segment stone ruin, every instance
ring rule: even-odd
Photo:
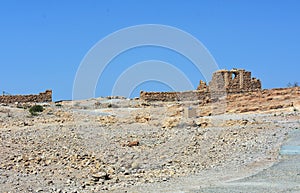
[[[209,90],[212,91],[226,91],[226,93],[232,93],[251,92],[261,90],[261,83],[259,79],[253,78],[251,76],[251,72],[243,70],[244,69],[234,69],[229,71],[227,70],[220,70],[216,72],[213,74],[212,79],[209,84]],[[200,84],[198,88],[200,89],[204,86],[201,86],[201,81]]]
[[[6,95],[0,96],[0,103],[8,104],[17,102],[22,103],[33,102],[37,103],[48,102],[52,102],[52,90],[47,90],[44,92],[40,93],[36,95]]]
[[[214,98],[218,98],[225,95],[236,94],[241,93],[252,92],[261,90],[261,80],[251,77],[251,72],[247,71],[243,69],[234,69],[230,70],[221,70],[214,72],[211,80],[208,85],[203,81],[201,80],[197,88],[197,90],[180,92],[148,92],[140,91],[140,99],[146,101],[189,101],[200,100],[204,101],[213,99]]]

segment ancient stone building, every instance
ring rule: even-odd
[[[204,81],[200,81],[199,86],[198,84],[197,90],[192,91],[178,92],[148,92],[140,91],[140,99],[147,101],[180,101],[205,100],[214,99],[229,94],[234,94],[238,93],[251,92],[261,90],[261,83],[259,79],[253,78],[251,76],[251,72],[247,71],[243,69],[234,69],[230,70],[221,70],[217,71],[213,74],[212,79],[208,86]]]
[[[209,90],[212,91],[225,91],[228,93],[232,93],[249,92],[254,91],[261,90],[261,84],[260,80],[251,77],[251,72],[243,70],[244,69],[235,69],[231,70],[222,70],[216,71],[213,75],[212,79],[209,84]]]
[[[18,102],[22,103],[29,102],[34,102],[38,103],[45,102],[52,102],[52,90],[47,90],[44,92],[40,93],[36,95],[8,95],[0,96],[0,103],[4,103],[6,104]]]

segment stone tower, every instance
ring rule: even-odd
[[[261,83],[259,79],[253,78],[251,76],[251,72],[247,71],[243,69],[234,69],[230,70],[222,70],[216,71],[213,75],[211,82],[209,84],[209,90],[212,91],[225,91],[229,93],[249,92],[254,91],[261,90]]]

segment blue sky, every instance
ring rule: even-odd
[[[112,33],[123,28],[143,24],[160,24],[176,27],[189,33],[202,42],[214,57],[219,67],[223,69],[242,68],[252,71],[252,75],[261,79],[264,88],[285,87],[288,82],[299,82],[300,56],[300,1],[294,0],[279,1],[273,0],[258,1],[252,0],[203,1],[199,0],[191,1],[162,0],[142,1],[103,1],[46,1],[26,1],[2,0],[0,4],[0,61],[1,67],[0,90],[13,94],[37,93],[52,88],[54,100],[71,99],[74,79],[78,68],[85,55],[97,42]],[[188,60],[179,54],[159,47],[142,47],[125,52],[113,60],[107,67],[97,86],[96,96],[110,95],[112,86],[122,71],[137,62],[145,60],[154,60],[168,61],[188,75],[195,88],[202,77],[194,71]],[[165,84],[160,84],[154,81],[139,85],[135,90],[132,96],[138,95],[140,89],[147,90],[166,90],[171,89]]]

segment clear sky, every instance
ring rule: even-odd
[[[13,94],[24,94],[41,92],[47,89],[52,89],[54,100],[71,99],[74,79],[78,68],[85,55],[97,42],[112,33],[123,28],[143,24],[160,24],[176,27],[189,33],[203,43],[213,56],[221,69],[242,68],[252,71],[252,75],[261,79],[264,88],[285,87],[288,82],[300,82],[299,74],[300,70],[300,1],[296,0],[223,0],[191,0],[187,1],[165,0],[137,1],[139,0],[80,1],[30,0],[26,1],[2,0],[0,4],[0,61],[1,67],[0,90]],[[193,73],[193,68],[183,64],[189,62],[183,56],[170,50],[157,47],[141,47],[124,53],[112,61],[99,81],[97,87],[96,96],[110,95],[110,89],[118,76],[127,68],[137,62],[145,60],[158,60],[173,63],[188,76],[195,88],[202,77]],[[137,95],[140,89],[157,90],[168,90],[167,85],[146,82],[135,89],[133,96]]]

